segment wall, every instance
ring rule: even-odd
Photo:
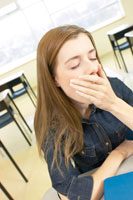
[[[22,71],[23,70],[25,75],[33,88],[37,87],[36,86],[37,81],[36,80],[36,59],[34,59],[30,61],[22,65],[21,65],[14,69],[8,72],[3,74],[4,75],[0,75],[0,79],[2,79],[15,73],[19,71]]]
[[[106,33],[114,28],[119,26],[123,24],[131,24],[133,21],[133,14],[132,10],[133,6],[133,0],[122,0],[122,2],[125,12],[125,17],[116,22],[106,26],[93,32],[92,34],[94,38],[98,51],[98,52],[101,57],[113,50],[112,49],[109,40],[106,34]],[[32,87],[36,87],[36,61],[34,58],[33,60],[22,65],[21,65],[13,70],[0,76],[0,79],[6,77],[6,76],[14,73],[23,69],[26,76],[30,82],[32,86]]]

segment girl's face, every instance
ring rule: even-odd
[[[78,103],[84,103],[84,101],[82,97],[77,94],[75,89],[70,86],[70,80],[73,79],[78,79],[80,75],[97,75],[98,71],[98,61],[96,57],[96,51],[93,46],[91,41],[87,35],[83,33],[80,33],[77,38],[69,40],[63,45],[59,52],[57,56],[57,64],[55,68],[55,78],[56,86],[61,88],[67,96],[73,100]]]

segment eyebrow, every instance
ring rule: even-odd
[[[79,58],[79,55],[72,57],[65,61],[65,64],[69,62],[69,61],[74,59]],[[97,50],[93,49],[90,49],[92,50],[89,50],[88,54],[89,52],[89,54]]]

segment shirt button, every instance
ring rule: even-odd
[[[108,146],[109,144],[109,142],[106,142],[105,145]]]
[[[82,153],[80,154],[85,155],[85,152],[83,151],[80,152]]]

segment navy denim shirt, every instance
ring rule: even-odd
[[[73,156],[73,160],[76,166],[76,169],[73,165],[71,161],[69,161],[69,170],[66,168],[64,158],[62,155],[61,169],[64,175],[61,175],[55,163],[52,172],[51,169],[51,165],[53,157],[54,150],[54,146],[52,145],[50,150],[46,158],[45,158],[47,162],[50,176],[51,177],[52,185],[58,192],[68,197],[69,200],[87,200],[91,199],[91,197],[93,186],[93,180],[92,176],[82,177],[77,176],[81,174],[98,167],[102,164],[112,150],[114,149],[121,143],[125,140],[127,127],[125,125],[109,112],[102,110],[98,108],[93,105],[93,108],[89,119],[83,119],[82,122],[84,138],[84,146],[81,152]],[[116,78],[109,78],[111,84],[114,91],[118,97],[122,99],[130,105],[133,106],[133,93],[123,82]]]

